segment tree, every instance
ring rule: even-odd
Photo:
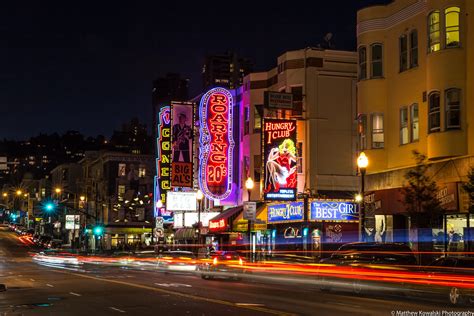
[[[427,157],[416,150],[413,150],[413,155],[416,162],[416,166],[405,173],[405,178],[408,182],[402,189],[404,200],[403,202],[410,217],[417,228],[430,228],[436,226],[440,223],[440,220],[443,210],[437,197],[438,188],[435,181],[427,174],[430,167],[427,161]]]
[[[468,178],[468,182],[464,183],[462,187],[468,195],[469,199],[469,213],[474,213],[474,167],[471,167],[469,172],[467,176]]]

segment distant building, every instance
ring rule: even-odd
[[[150,154],[153,150],[153,143],[147,131],[146,125],[139,122],[137,118],[133,118],[130,122],[122,125],[122,129],[114,132],[108,144],[109,149],[114,151],[118,151],[126,153],[139,154]]]
[[[169,105],[171,101],[186,101],[189,96],[189,79],[183,78],[178,74],[172,73],[168,73],[166,76],[158,78],[153,81],[152,97],[153,121],[153,125],[152,134],[154,139],[156,135],[157,109],[162,105]]]
[[[253,63],[248,59],[240,57],[235,52],[227,52],[223,54],[208,55],[205,59],[202,70],[203,89],[205,90],[209,88],[217,86],[231,89],[235,89],[243,84],[243,78],[253,70]]]

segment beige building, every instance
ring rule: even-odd
[[[243,200],[248,199],[244,187],[246,177],[251,177],[258,183],[251,194],[252,199],[262,199],[263,179],[261,137],[262,117],[281,118],[297,118],[298,193],[309,192],[314,196],[318,195],[330,198],[353,198],[353,193],[358,190],[358,179],[356,175],[355,156],[357,145],[356,97],[357,65],[357,54],[353,52],[306,48],[287,52],[278,57],[276,67],[266,72],[252,73],[244,78],[244,84],[237,92],[237,101],[241,103],[242,117],[241,139],[243,143],[240,159],[242,173],[241,186],[244,190]],[[266,91],[293,93],[293,110],[285,109],[272,109],[264,107],[264,95]]]
[[[438,197],[446,212],[444,226],[433,229],[433,240],[437,249],[449,248],[453,250],[465,250],[464,241],[474,218],[469,221],[467,214],[467,200],[460,188],[461,182],[466,180],[466,175],[470,166],[474,165],[474,108],[472,104],[474,100],[474,43],[470,28],[474,27],[474,1],[456,0],[396,0],[387,5],[370,7],[360,10],[357,16],[357,36],[359,60],[358,103],[360,134],[359,149],[365,151],[370,161],[367,171],[366,189],[371,193],[366,198],[375,214],[368,214],[368,227],[372,230],[369,234],[384,241],[396,239],[395,230],[406,231],[398,236],[402,242],[409,236],[410,226],[398,189],[404,185],[404,175],[408,168],[415,166],[412,151],[417,150],[426,155],[432,163],[431,176],[437,181],[439,189]],[[443,230],[448,232],[444,238]]]

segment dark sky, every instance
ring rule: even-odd
[[[266,70],[275,66],[277,56],[287,50],[316,46],[327,32],[332,32],[337,49],[355,50],[355,19],[357,9],[374,4],[391,2],[387,0],[333,0],[324,5],[322,1],[290,1],[291,7],[279,5],[277,1],[270,2],[254,0],[235,2],[182,1],[123,1],[65,2],[34,1],[30,3],[11,1],[0,8],[0,138],[24,139],[42,132],[63,132],[70,129],[78,130],[87,135],[103,134],[108,136],[125,121],[136,115],[150,127],[151,117],[151,83],[154,78],[169,72],[178,72],[191,79],[191,92],[196,94],[201,86],[200,71],[204,54],[233,50],[253,60],[258,70]]]

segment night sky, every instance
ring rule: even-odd
[[[136,115],[151,128],[151,85],[153,79],[169,72],[177,72],[191,79],[191,95],[197,94],[201,86],[200,71],[205,54],[233,50],[253,60],[257,70],[267,70],[275,66],[277,56],[285,51],[318,45],[327,32],[331,32],[337,49],[355,50],[355,25],[357,9],[370,5],[391,2],[387,0],[333,0],[324,5],[322,1],[290,1],[291,7],[279,5],[279,2],[258,1],[214,2],[196,1],[191,5],[185,1],[132,1],[126,2],[118,1],[72,2],[56,2],[36,1],[29,3],[12,1],[2,5],[0,12],[0,138],[24,139],[42,132],[62,132],[72,129],[88,135],[102,134],[108,136],[124,122]]]

